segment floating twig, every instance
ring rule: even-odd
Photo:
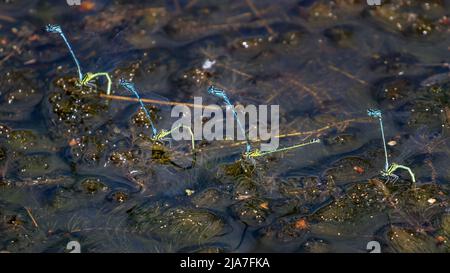
[[[303,137],[307,138],[313,136],[318,136],[330,129],[342,127],[344,125],[348,126],[348,124],[353,123],[364,123],[371,122],[373,119],[364,117],[365,118],[354,118],[332,123],[323,127],[319,128],[315,130],[304,131],[300,131],[287,133],[275,135],[274,138],[282,139],[286,138],[295,137]],[[199,149],[200,152],[207,151],[211,151],[221,149],[236,147],[246,144],[246,141],[238,141],[228,145],[221,145],[217,147],[211,147],[207,148]],[[257,139],[252,142],[259,142],[263,140]]]
[[[314,139],[310,141],[305,143],[298,144],[291,146],[274,150],[270,151],[262,152],[258,149],[246,154],[246,156],[251,158],[260,157],[270,154],[276,153],[279,152],[287,151],[302,147],[306,146],[311,144],[320,143],[320,139]]]
[[[167,101],[152,99],[145,98],[141,98],[140,100],[145,103],[149,103],[161,105],[176,106],[186,106],[192,108],[202,108],[214,110],[218,109],[222,109],[222,108],[215,106],[204,105],[189,103],[179,102]],[[98,95],[103,98],[115,100],[125,101],[132,102],[139,102],[139,100],[140,99],[131,97],[115,95],[109,95],[101,93]]]
[[[27,212],[32,221],[33,225],[37,228],[39,228],[39,226],[37,222],[33,216],[30,209],[26,207],[25,208],[25,209]]]

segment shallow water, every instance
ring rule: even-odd
[[[450,1],[387,1],[379,8],[369,7],[362,0],[315,1],[235,1],[83,1],[82,7],[70,7],[63,1],[2,1],[0,7],[0,252],[64,252],[68,241],[79,241],[83,252],[366,252],[367,242],[379,241],[383,252],[449,252],[450,220],[449,199],[448,136],[450,125],[449,87],[450,37]],[[46,33],[43,27],[49,23],[61,25],[80,61],[83,72],[108,72],[115,82],[122,77],[132,80],[144,98],[193,103],[193,96],[202,96],[205,104],[220,102],[205,91],[210,84],[221,85],[236,104],[280,104],[280,134],[280,146],[285,147],[320,137],[321,143],[256,159],[256,165],[247,165],[240,160],[245,144],[231,141],[196,142],[200,148],[193,168],[188,141],[156,146],[150,141],[149,123],[137,102],[109,100],[97,95],[106,89],[106,81],[96,81],[98,90],[76,88],[77,70],[59,35]],[[382,109],[389,160],[411,167],[418,182],[413,186],[407,171],[398,171],[397,183],[387,183],[380,174],[384,164],[384,152],[377,120],[366,116],[367,108]],[[158,128],[171,127],[170,107],[152,105],[152,116]],[[113,83],[112,94],[131,97],[130,93]],[[202,67],[207,59],[216,63],[208,70]]]

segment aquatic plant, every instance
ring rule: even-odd
[[[401,169],[407,170],[408,171],[413,182],[413,183],[417,182],[415,180],[415,176],[411,169],[409,167],[395,163],[389,164],[385,137],[382,119],[382,114],[380,110],[376,109],[369,109],[368,108],[367,113],[370,117],[378,118],[379,120],[380,129],[382,137],[384,151],[385,159],[385,167],[383,171],[382,169],[382,176],[387,178],[387,182],[391,181],[394,183],[398,180],[398,176],[394,174],[396,170]]]
[[[50,33],[55,33],[60,35],[64,41],[69,50],[74,61],[77,67],[78,74],[79,78],[78,84],[81,86],[85,86],[92,87],[91,81],[97,78],[102,76],[106,77],[107,81],[107,94],[109,95],[111,91],[111,87],[112,83],[111,79],[108,73],[106,72],[102,72],[92,73],[90,72],[86,73],[83,77],[83,75],[80,64],[70,44],[63,31],[62,30],[61,26],[57,25],[48,24],[46,27],[46,31]]]

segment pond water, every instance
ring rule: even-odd
[[[378,241],[383,252],[450,252],[449,166],[450,88],[450,0],[413,1],[393,0],[372,8],[364,1],[353,0],[207,1],[199,0],[133,1],[103,1],[81,0],[81,6],[70,6],[64,1],[40,1],[0,0],[0,217],[0,252],[65,252],[68,241],[79,241],[83,252],[367,252],[367,242]],[[202,97],[205,104],[221,104],[219,99],[206,93],[209,85],[222,87],[233,102],[245,105],[280,105],[280,147],[287,147],[319,138],[321,143],[259,157],[252,161],[242,157],[246,143],[241,141],[197,141],[194,155],[189,141],[154,142],[151,138],[150,122],[130,92],[117,84],[120,77],[132,81],[143,98],[169,102],[193,103],[193,97]],[[90,86],[78,86],[77,68],[60,35],[44,31],[47,24],[60,25],[79,60],[83,72],[107,72],[112,79],[112,97],[104,96],[107,84],[106,78],[95,78]],[[385,159],[378,118],[367,116],[367,109],[381,109],[389,162],[409,167],[415,176],[415,184],[406,169],[396,169],[396,182],[382,175]],[[171,128],[170,105],[147,103],[156,128]]]

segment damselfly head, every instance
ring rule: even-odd
[[[57,25],[50,24],[46,25],[46,31],[52,33],[56,33],[61,34],[62,32],[62,30],[60,26],[58,25]]]
[[[130,82],[125,80],[126,79],[120,78],[119,81],[119,85],[123,86],[125,88],[129,89],[133,89],[134,86],[133,83]]]
[[[367,113],[370,117],[381,118],[382,116],[382,114],[380,110],[376,109],[369,109],[368,108]]]
[[[214,95],[218,96],[218,95],[220,96],[224,94],[224,90],[223,90],[212,85],[208,87],[208,93]]]

